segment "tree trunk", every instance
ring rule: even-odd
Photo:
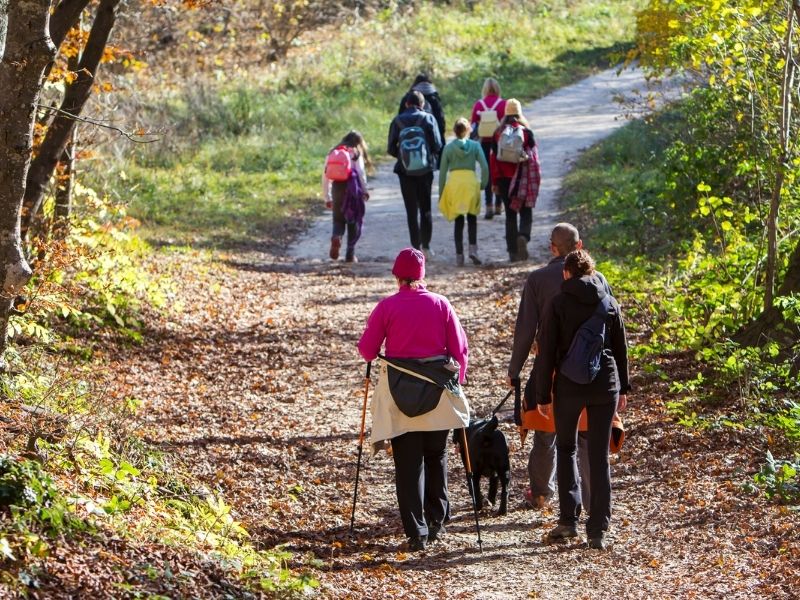
[[[784,325],[783,313],[777,308],[773,306],[764,311],[750,324],[734,336],[733,340],[744,346],[759,346],[770,340],[776,339],[776,335],[779,328]],[[777,293],[779,297],[794,294],[800,294],[800,242],[798,242],[789,260],[787,272]],[[800,332],[795,329],[784,329],[778,337],[783,337],[785,342],[790,344],[796,343]]]
[[[4,54],[8,20],[8,0],[0,0],[0,60],[1,62]]]
[[[46,188],[70,138],[75,125],[75,117],[80,115],[91,93],[99,65],[116,19],[116,10],[120,0],[101,0],[87,41],[78,66],[77,77],[67,88],[59,111],[52,120],[36,157],[32,162],[28,173],[22,212],[22,229],[24,238],[40,211]]]
[[[74,129],[72,136],[59,161],[58,178],[55,195],[53,234],[56,239],[64,240],[69,230],[69,222],[71,213],[72,195],[74,176],[74,169],[76,146],[76,133]]]
[[[32,274],[21,248],[20,212],[31,155],[34,119],[46,68],[54,59],[56,50],[49,35],[50,0],[10,0],[7,5],[9,9],[5,50],[0,61],[0,134],[0,280],[0,357],[6,345],[6,332],[11,301],[26,285]]]
[[[764,310],[768,311],[773,307],[777,261],[777,234],[781,197],[790,150],[793,90],[794,77],[796,68],[793,53],[793,42],[795,23],[795,3],[789,1],[787,11],[787,27],[784,45],[784,65],[781,85],[780,150],[777,162],[774,189],[771,197],[767,225],[768,230],[767,261],[764,302]]]

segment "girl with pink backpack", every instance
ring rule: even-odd
[[[333,210],[333,227],[329,255],[335,261],[339,256],[343,235],[347,233],[347,242],[345,256],[345,262],[358,262],[354,252],[356,243],[360,237],[365,209],[365,203],[369,198],[366,175],[368,171],[372,172],[372,163],[369,157],[366,143],[360,132],[351,129],[328,154],[322,178],[323,196],[327,208]]]

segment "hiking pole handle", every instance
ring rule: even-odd
[[[360,431],[359,438],[356,476],[354,488],[354,492],[351,515],[350,534],[353,532],[359,480],[361,460],[363,451],[363,443],[365,431],[365,423],[366,411],[370,381],[371,362],[367,363],[364,387],[364,398],[362,407]]]

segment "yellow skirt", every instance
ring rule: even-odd
[[[460,169],[449,172],[444,190],[440,191],[439,209],[448,221],[453,221],[458,216],[467,214],[478,215],[481,209],[480,186],[475,171],[466,169]]]

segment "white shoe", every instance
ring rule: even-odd
[[[477,266],[482,264],[482,262],[479,258],[477,254],[477,245],[469,245],[468,252],[469,257],[473,263],[473,264]]]

